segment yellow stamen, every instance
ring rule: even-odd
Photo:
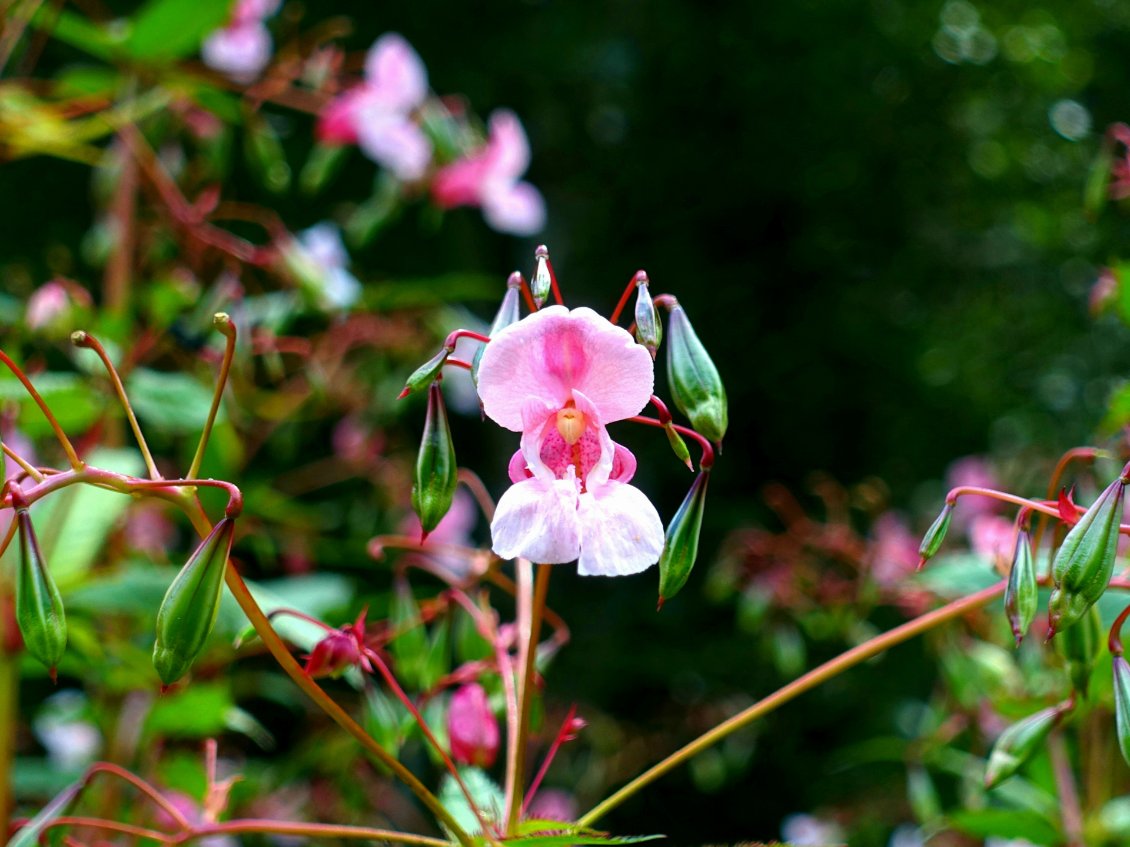
[[[568,407],[558,411],[556,419],[556,428],[566,444],[572,446],[580,440],[585,428],[585,416],[579,409]]]

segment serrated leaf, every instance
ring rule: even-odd
[[[502,790],[485,771],[475,767],[460,768],[459,772],[468,791],[475,804],[487,820],[496,822],[500,820],[505,806],[505,798]],[[471,833],[476,833],[480,831],[478,820],[459,786],[450,774],[445,774],[438,795],[440,802],[451,814],[460,827]]]

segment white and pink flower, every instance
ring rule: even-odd
[[[442,168],[436,175],[432,185],[433,198],[440,207],[449,208],[465,205],[481,207],[488,225],[498,231],[522,235],[534,234],[544,227],[546,215],[544,199],[535,186],[520,179],[530,164],[530,150],[525,132],[517,115],[508,110],[497,110],[491,116],[489,122],[489,136],[485,145],[471,154]]]
[[[201,46],[201,54],[205,64],[240,82],[249,82],[255,79],[268,64],[272,53],[272,38],[263,21],[278,11],[280,0],[237,0],[231,18],[226,26],[211,33]]]
[[[420,57],[403,37],[395,33],[388,33],[378,38],[367,54],[362,82],[348,89],[330,102],[320,116],[317,132],[320,141],[327,144],[357,144],[368,157],[403,180],[417,180],[425,174],[432,158],[431,144],[411,115],[426,99],[428,92],[427,71]]]
[[[628,334],[586,307],[570,311],[561,305],[545,308],[504,329],[488,343],[480,363],[478,385],[485,414],[507,429],[522,433],[521,448],[509,464],[513,485],[500,499],[491,528],[494,553],[504,558],[524,557],[539,563],[563,563],[577,560],[582,575],[625,575],[639,572],[657,562],[664,545],[663,525],[653,505],[641,491],[628,484],[637,466],[633,454],[610,439],[606,425],[638,414],[649,401],[654,386],[653,364],[649,353]]]

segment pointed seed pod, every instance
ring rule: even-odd
[[[1126,480],[1120,477],[1109,485],[1066,536],[1056,555],[1052,568],[1052,574],[1055,585],[1049,600],[1049,637],[1071,626],[1082,617],[1104,592],[1112,574],[1119,537],[1119,526],[1123,512],[1123,497]]]
[[[493,338],[503,329],[517,322],[520,318],[520,290],[524,280],[520,272],[516,271],[511,273],[507,281],[507,290],[498,311],[493,320],[488,333],[489,337]],[[472,378],[476,386],[479,364],[486,347],[484,343],[478,348],[472,361]]]
[[[1125,761],[1130,765],[1130,664],[1122,655],[1118,655],[1113,658],[1113,663],[1115,706],[1117,735],[1120,750]]]
[[[429,387],[427,411],[423,435],[415,467],[414,481],[411,496],[413,508],[420,520],[424,537],[434,529],[450,509],[457,483],[457,464],[448,419],[439,381]]]
[[[690,470],[694,469],[689,450],[685,442],[682,437],[669,420],[664,427],[670,446],[675,454]]]
[[[164,686],[171,685],[184,675],[203,648],[218,614],[225,571],[234,533],[235,520],[224,516],[201,542],[170,586],[158,611],[153,659],[154,666]]]
[[[1054,728],[1062,719],[1068,708],[1062,704],[1044,709],[1008,727],[1000,736],[992,748],[985,774],[985,788],[992,789],[1014,774],[1032,757]]]
[[[454,348],[443,347],[439,352],[410,375],[398,399],[402,399],[411,393],[434,383]]]
[[[549,258],[548,248],[544,245],[539,245],[535,252],[535,269],[530,282],[531,294],[536,305],[539,309],[546,302],[552,289],[553,273]]]
[[[1018,647],[1034,618],[1038,602],[1038,591],[1034,560],[1031,547],[1030,531],[1023,529],[1017,536],[1012,564],[1010,569],[1004,602],[1006,614]]]
[[[60,594],[41,553],[32,524],[29,510],[25,507],[16,509],[15,517],[19,539],[19,565],[17,570],[15,607],[18,626],[28,652],[48,668],[54,680],[56,667],[64,653],[67,640],[65,613]]]
[[[646,348],[654,361],[662,340],[662,325],[649,290],[649,281],[646,272],[641,270],[636,273],[637,296],[634,308],[635,332],[638,342]]]
[[[952,502],[947,501],[944,505],[942,510],[924,535],[918,551],[920,559],[918,566],[920,570],[926,562],[936,554],[940,548],[948,531],[951,522],[954,506]]]
[[[1055,640],[1056,650],[1066,662],[1069,676],[1073,687],[1081,696],[1086,697],[1090,677],[1105,644],[1105,635],[1100,614],[1097,606],[1091,606],[1084,614],[1078,624],[1063,631]]]
[[[691,422],[693,427],[712,442],[719,443],[725,434],[728,424],[728,407],[726,393],[717,369],[695,332],[682,307],[677,304],[670,309],[667,338],[668,355],[667,360],[669,385],[675,404]]]
[[[706,491],[710,473],[708,468],[699,472],[688,493],[667,528],[664,548],[659,561],[660,580],[659,585],[659,608],[682,589],[688,579],[696,559],[700,533],[704,512]]]

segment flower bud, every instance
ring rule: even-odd
[[[1102,650],[1105,642],[1101,616],[1096,606],[1091,606],[1084,614],[1078,624],[1063,631],[1055,642],[1056,650],[1066,661],[1068,672],[1073,688],[1085,697],[1087,693],[1089,679]]]
[[[349,668],[361,664],[362,656],[357,639],[351,626],[344,629],[335,629],[327,633],[315,646],[307,658],[304,668],[305,673],[314,678],[329,676],[337,676]]]
[[[693,471],[693,464],[690,457],[690,453],[686,443],[670,421],[668,421],[664,428],[666,434],[670,445],[676,456]]]
[[[941,547],[949,528],[955,504],[947,501],[938,516],[926,532],[919,547],[919,561],[918,568],[921,569],[929,559],[933,557]]]
[[[48,668],[54,680],[56,666],[63,656],[67,640],[67,632],[64,609],[61,597],[42,556],[28,508],[16,508],[16,516],[19,539],[19,564],[16,581],[16,618],[25,645],[29,653]]]
[[[495,761],[499,747],[500,735],[497,719],[490,707],[488,697],[482,686],[477,683],[471,683],[462,686],[453,693],[447,715],[447,728],[452,758],[459,763],[488,769]]]
[[[1117,550],[1120,523],[1123,511],[1123,496],[1126,480],[1120,477],[1109,485],[1066,536],[1056,555],[1052,568],[1052,574],[1055,585],[1049,600],[1049,639],[1058,631],[1065,630],[1079,620],[1104,592],[1111,577]]]
[[[1012,564],[1010,569],[1004,602],[1006,614],[1018,647],[1033,620],[1037,609],[1038,599],[1038,591],[1034,560],[1031,548],[1030,533],[1025,529],[1017,534]]]
[[[721,442],[728,424],[728,411],[726,393],[717,369],[696,334],[681,306],[676,305],[670,308],[668,330],[668,382],[675,404],[691,422],[696,430],[713,442]]]
[[[417,391],[434,383],[446,362],[447,358],[452,354],[454,348],[444,347],[434,356],[430,360],[419,367],[410,375],[398,399],[402,399],[412,392]]]
[[[423,540],[439,523],[451,506],[457,483],[457,464],[445,406],[439,382],[433,382],[429,389],[427,412],[422,440],[415,467],[414,483],[411,496],[413,508],[420,520]]]
[[[201,651],[217,617],[226,567],[233,539],[235,523],[231,517],[223,517],[200,544],[170,585],[157,614],[156,637],[153,654],[153,663],[164,685],[171,685],[183,676]]]
[[[985,788],[992,789],[1014,774],[1031,758],[1053,729],[1062,719],[1067,710],[1065,706],[1059,705],[1044,709],[1008,727],[997,740],[991,752],[985,775]]]
[[[1121,654],[1113,657],[1114,693],[1117,735],[1120,749],[1124,760],[1130,765],[1130,664]]]
[[[520,318],[520,290],[524,281],[520,272],[514,271],[507,280],[507,291],[489,329],[488,336],[493,338],[503,329],[517,322]],[[477,387],[477,382],[479,363],[486,348],[484,344],[479,346],[472,361],[472,377]]]
[[[652,298],[649,291],[647,274],[642,270],[636,273],[637,295],[634,310],[634,316],[636,327],[635,331],[637,339],[649,352],[654,360],[656,356],[662,339],[662,326]]]
[[[704,510],[706,493],[710,469],[700,471],[681,505],[667,528],[664,548],[659,561],[660,578],[659,591],[659,608],[685,585],[695,562]]]
[[[535,252],[535,269],[530,283],[531,293],[536,306],[540,308],[547,300],[552,288],[553,274],[547,247],[539,244]]]

